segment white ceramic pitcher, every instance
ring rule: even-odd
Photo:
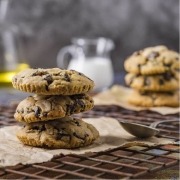
[[[57,63],[58,67],[68,69],[73,69],[83,73],[84,74],[91,78],[95,82],[95,86],[94,91],[98,92],[109,87],[113,82],[114,75],[113,71],[112,64],[110,57],[110,51],[114,48],[114,44],[112,40],[111,39],[101,38],[94,39],[76,38],[72,39],[72,45],[62,48],[59,52],[57,58]],[[72,55],[70,56],[72,57],[70,61],[67,61],[67,58],[64,57],[68,54]]]

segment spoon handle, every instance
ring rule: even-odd
[[[150,127],[155,128],[160,124],[162,123],[171,122],[179,122],[179,120],[164,120],[160,121],[154,122],[150,125]]]

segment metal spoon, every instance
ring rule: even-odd
[[[135,123],[131,123],[123,121],[119,121],[119,122],[124,129],[132,135],[133,135],[140,138],[146,138],[157,135],[159,132],[159,130],[155,128],[159,125],[159,124],[169,122],[178,122],[178,120],[163,120],[161,121],[154,122],[148,126]]]

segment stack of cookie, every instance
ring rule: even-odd
[[[146,48],[135,53],[128,58],[125,62],[125,69],[128,73],[125,78],[126,84],[130,86],[130,87],[134,89],[130,97],[129,98],[129,102],[134,105],[151,107],[152,106],[170,106],[175,107],[179,105],[179,95],[178,91],[179,85],[179,67],[180,63],[179,58],[179,54],[171,50],[164,46],[157,46],[153,47]]]
[[[13,77],[12,83],[15,88],[26,92],[35,93],[35,96],[30,96],[25,99],[18,104],[14,117],[17,121],[24,122],[25,126],[17,132],[17,136],[21,142],[27,145],[40,147],[59,148],[76,148],[86,146],[90,144],[98,138],[99,134],[95,127],[92,125],[82,121],[83,120],[71,117],[72,114],[83,112],[92,109],[94,105],[93,100],[87,93],[94,87],[94,82],[83,74],[73,70],[64,70],[57,68],[51,69],[31,69],[25,70],[19,73]]]

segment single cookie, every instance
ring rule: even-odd
[[[59,118],[86,111],[92,109],[94,105],[93,99],[88,95],[86,94],[76,94],[78,95],[64,96],[50,96],[38,95],[30,96],[25,99],[18,104],[20,105],[18,105],[15,113],[14,116],[17,121],[23,121],[28,123],[32,122],[45,121]]]
[[[67,149],[82,147],[92,144],[99,136],[98,132],[94,126],[83,121],[79,119],[70,117],[66,117],[58,120],[49,121],[45,122],[40,122],[32,123],[28,124],[18,132],[17,131],[17,136],[19,139],[23,144],[38,147],[59,148],[69,148]]]
[[[28,69],[20,72],[13,77],[12,82],[14,88],[27,92],[39,94],[44,95],[69,95],[86,93],[93,89],[94,85],[94,82],[83,74],[78,72],[74,70],[64,70],[57,68],[53,68],[51,69]]]
[[[128,73],[125,77],[125,81],[127,85],[128,85],[132,88],[143,91],[173,91],[178,89],[179,85],[179,78],[175,78],[177,77],[170,73],[167,73],[159,75],[138,75],[130,73]]]
[[[133,91],[131,95],[129,96],[128,101],[130,103],[137,106],[151,107],[156,106],[161,106],[178,107],[179,105],[179,92],[146,92]]]
[[[125,61],[124,66],[126,71],[131,73],[138,74],[146,75],[161,74],[166,72],[179,71],[180,64],[179,55],[177,52],[170,50],[167,47],[163,46],[157,46],[153,47],[150,47],[136,52],[132,55],[126,60]]]

